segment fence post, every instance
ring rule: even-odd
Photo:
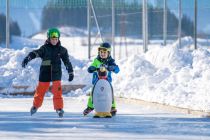
[[[102,41],[103,42],[104,42],[102,37],[100,29],[96,15],[93,5],[92,0],[90,0],[89,3],[92,10],[95,22],[98,30],[98,34],[100,37]]]
[[[167,35],[167,0],[164,0],[164,9],[163,18],[164,16],[163,21],[163,45],[165,46],[166,45]]]
[[[9,6],[10,8],[10,4],[9,0],[6,0],[6,48],[10,48],[10,19],[9,21],[10,15],[10,11]]]
[[[87,0],[87,23],[88,37],[88,59],[92,58],[91,57],[91,30],[90,27],[91,29],[90,24],[91,19],[90,16],[91,13],[90,8],[90,0]]]
[[[194,0],[194,49],[197,49],[197,0]]]
[[[179,18],[178,31],[178,36],[179,44],[179,48],[181,48],[181,38],[182,31],[181,27],[182,29],[181,23],[182,25],[182,7],[181,0],[179,0]]]
[[[115,60],[115,9],[114,0],[112,0],[112,39],[113,53],[113,57]]]
[[[143,6],[142,4],[143,8],[142,6],[143,12],[143,17],[142,15],[143,20],[142,18],[143,24],[142,23],[143,26],[142,28],[143,32],[143,49],[144,53],[147,52],[148,48],[148,21],[147,17],[148,19],[147,10],[147,0],[143,0]]]

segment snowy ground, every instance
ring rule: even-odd
[[[119,140],[123,139],[127,140],[136,139],[147,139],[152,140],[163,139],[178,140],[182,139],[197,140],[210,140],[210,119],[206,118],[201,118],[183,114],[178,114],[158,109],[153,107],[134,104],[129,104],[118,101],[118,115],[112,118],[108,118],[98,119],[92,118],[93,113],[86,117],[82,117],[82,112],[86,105],[87,97],[82,96],[78,98],[66,97],[64,98],[65,104],[65,114],[64,118],[58,118],[56,113],[53,110],[52,101],[52,97],[46,97],[43,105],[35,115],[31,117],[29,113],[33,98],[32,97],[24,98],[4,98],[0,99],[1,106],[0,109],[0,134],[1,140],[42,140],[73,139],[110,139]]]

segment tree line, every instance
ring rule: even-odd
[[[54,7],[46,5],[43,10],[42,15],[42,29],[47,29],[50,27],[64,26],[68,26],[86,29],[87,25],[87,7],[63,7],[65,8],[59,7],[54,6]],[[141,5],[138,5],[139,9],[132,8],[132,7],[128,2],[127,6],[125,2],[124,7],[118,8],[115,10],[116,16],[116,35],[124,34],[127,36],[135,36],[142,35],[142,12]],[[148,32],[149,38],[157,38],[162,39],[163,29],[163,10],[159,8],[154,8],[151,4],[148,8]],[[111,31],[111,8],[100,6],[102,7],[95,7],[96,16],[101,30],[101,33],[104,34]],[[167,26],[168,32],[166,33],[170,36],[177,35],[178,29],[178,19],[176,15],[168,9],[167,12]],[[194,25],[192,21],[188,17],[184,15],[182,18],[182,36],[193,36],[193,29]],[[91,19],[91,26],[96,27],[93,16]],[[103,1],[101,1],[101,2],[103,6]],[[130,8],[124,8],[128,6]],[[136,6],[137,2],[135,5]]]

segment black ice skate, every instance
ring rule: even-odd
[[[37,108],[33,106],[32,106],[30,111],[31,115],[31,116],[37,112]]]
[[[63,109],[60,109],[56,110],[56,112],[60,118],[62,118],[64,113],[64,110]]]
[[[83,111],[83,115],[85,116],[90,113],[90,112],[94,110],[94,108],[88,107]]]
[[[115,116],[117,111],[118,110],[114,107],[112,107],[110,112],[112,116]]]

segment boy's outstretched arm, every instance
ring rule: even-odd
[[[44,52],[42,51],[44,51],[43,47],[39,48],[41,49],[35,50],[31,52],[26,56],[22,62],[22,67],[25,68],[28,63],[28,62],[37,57],[42,57]]]

